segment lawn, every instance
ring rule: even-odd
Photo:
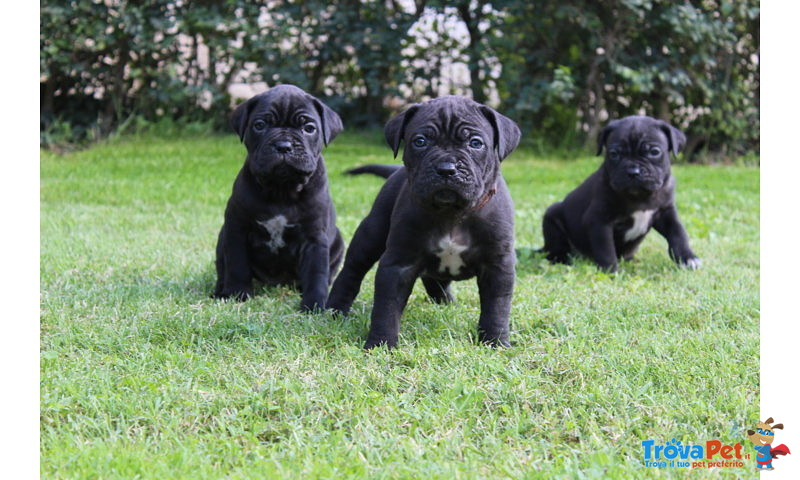
[[[456,305],[440,306],[430,303],[418,283],[405,311],[398,349],[362,351],[371,306],[373,273],[369,274],[350,318],[298,314],[299,294],[287,288],[263,290],[246,304],[210,300],[214,280],[213,251],[231,183],[245,156],[236,136],[186,135],[172,138],[130,137],[64,156],[41,152],[41,473],[43,478],[616,478],[685,477],[688,469],[643,467],[642,440],[696,442],[717,439],[727,444],[746,443],[743,431],[757,420],[759,400],[759,169],[739,166],[677,166],[678,209],[704,267],[696,272],[676,268],[668,258],[665,241],[655,231],[647,237],[635,261],[623,263],[617,276],[604,275],[583,259],[571,267],[550,265],[532,251],[542,245],[541,220],[545,208],[571,190],[600,163],[590,152],[575,160],[543,158],[521,148],[502,164],[515,201],[518,262],[510,349],[492,349],[475,343],[479,302],[474,281],[455,283]],[[339,227],[348,242],[381,185],[381,178],[342,176],[342,170],[360,163],[394,161],[377,133],[347,133],[325,151]],[[753,459],[740,468],[692,471],[692,477],[754,477]]]

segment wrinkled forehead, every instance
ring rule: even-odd
[[[648,119],[636,119],[638,120],[626,121],[613,130],[609,136],[607,142],[608,146],[614,145],[635,147],[644,144],[656,144],[668,147],[669,142],[665,133],[655,122]]]
[[[277,89],[277,87],[263,93],[251,112],[251,115],[260,116],[271,115],[276,118],[286,120],[293,119],[301,115],[308,116],[314,119],[318,119],[318,115],[316,110],[308,95],[298,89]]]
[[[435,136],[448,136],[454,138],[460,138],[482,132],[491,132],[491,126],[486,118],[480,111],[477,104],[466,99],[454,98],[440,98],[421,105],[417,114],[413,116],[406,129],[407,136],[416,133],[424,133]]]

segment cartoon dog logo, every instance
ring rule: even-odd
[[[786,445],[782,444],[775,447],[770,446],[774,440],[774,429],[784,429],[783,424],[777,424],[771,425],[774,419],[771,417],[764,422],[757,422],[755,431],[751,430],[747,430],[748,439],[755,445],[754,447],[758,454],[756,460],[758,464],[756,468],[759,470],[773,470],[772,462],[779,455],[785,455],[791,453]]]

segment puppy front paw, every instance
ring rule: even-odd
[[[227,300],[229,299],[238,301],[243,302],[253,297],[253,293],[252,290],[234,290],[236,291],[222,292],[215,292],[212,296],[213,298],[223,300]]]
[[[507,348],[511,346],[508,337],[508,332],[506,331],[498,333],[492,333],[484,331],[479,328],[479,341],[484,344],[488,345],[495,348],[500,347]]]
[[[335,296],[331,295],[326,303],[325,308],[335,314],[335,315],[346,316],[349,314],[351,308],[351,304]]]
[[[446,288],[448,289],[433,292],[429,292],[429,296],[432,301],[437,304],[449,304],[455,302],[455,297],[450,288]]]
[[[598,268],[601,272],[609,274],[613,274],[617,273],[618,269],[618,263],[615,262],[610,264],[601,263],[597,263]]]
[[[316,300],[302,300],[300,308],[302,313],[318,313],[323,312],[325,308],[324,303]]]
[[[347,317],[349,314],[350,310],[348,309],[339,308],[328,305],[326,307],[326,311],[330,312],[334,317],[339,318]]]
[[[698,270],[702,265],[702,261],[699,257],[693,256],[691,257],[678,259],[677,263],[682,267],[692,270]]]
[[[670,258],[672,258],[675,263],[682,267],[692,270],[699,269],[702,265],[702,261],[691,250],[687,244],[679,244],[677,245],[670,245],[668,251]]]
[[[568,252],[551,252],[546,254],[546,259],[552,264],[558,264],[571,265],[572,261]]]
[[[375,335],[370,334],[367,339],[364,346],[364,350],[370,350],[374,348],[379,346],[386,345],[388,349],[396,348],[398,339],[396,337],[386,337]]]

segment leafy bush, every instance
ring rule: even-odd
[[[179,123],[212,121],[217,129],[225,128],[226,114],[236,101],[228,92],[234,82],[293,83],[324,99],[347,120],[347,127],[379,125],[402,105],[445,93],[465,94],[494,104],[519,122],[538,145],[565,148],[590,144],[607,119],[641,112],[669,120],[689,133],[689,155],[707,151],[723,158],[758,152],[759,110],[759,9],[757,1],[670,2],[646,0],[562,1],[484,0],[389,2],[358,0],[335,2],[281,0],[265,4],[243,0],[59,1],[41,1],[41,143],[94,140],[135,122],[169,118]],[[451,69],[461,62],[465,68],[464,79],[454,78]]]

